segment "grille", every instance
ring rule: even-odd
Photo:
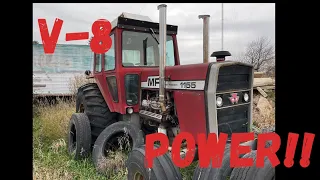
[[[241,65],[233,65],[231,66],[225,66],[220,68],[218,77],[217,88],[217,96],[220,96],[223,100],[223,105],[221,108],[217,108],[218,131],[224,133],[228,134],[230,139],[232,133],[248,132],[250,113],[251,93],[250,88],[251,90],[252,67]],[[230,102],[229,98],[232,93],[236,93],[239,98],[238,103],[234,105]],[[244,93],[248,93],[249,97],[249,101],[245,102],[243,97]]]
[[[247,132],[248,128],[249,116],[249,111],[250,105],[248,104],[244,104],[246,105],[241,105],[227,108],[219,109],[217,109],[217,115],[219,132],[227,133],[230,136],[232,132],[233,133],[240,132]]]
[[[217,85],[217,92],[230,91],[235,90],[246,89],[250,89],[251,81],[250,82],[252,71],[251,67],[242,65],[234,65],[232,66],[225,66],[220,68],[219,73]]]

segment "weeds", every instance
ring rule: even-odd
[[[37,180],[52,180],[61,179],[65,180],[74,179],[96,180],[105,179],[114,179],[121,180],[126,178],[127,173],[125,167],[126,153],[129,149],[128,139],[129,135],[121,137],[120,136],[119,143],[121,151],[114,152],[110,152],[110,156],[108,156],[108,168],[110,171],[106,172],[107,178],[106,176],[97,174],[96,170],[90,157],[84,160],[74,161],[69,155],[67,149],[67,129],[71,115],[75,112],[75,103],[73,100],[69,101],[64,101],[58,98],[56,104],[52,104],[45,100],[43,101],[38,101],[34,107],[33,130],[33,177]]]
[[[37,107],[36,106],[37,117],[39,125],[35,125],[38,127],[39,134],[40,132],[42,137],[49,140],[53,140],[62,139],[66,137],[67,133],[67,129],[71,115],[74,113],[75,109],[75,103],[73,100],[69,101],[63,101],[58,99],[56,104],[49,104],[48,102],[44,101],[39,101]]]
[[[68,155],[66,133],[67,135],[67,127],[72,113],[74,113],[75,109],[74,101],[66,101],[58,100],[57,104],[53,105],[45,101],[38,102],[34,110],[37,114],[33,117],[33,177],[37,180],[56,180],[61,179],[65,180],[74,179],[84,179],[88,180],[92,179],[107,179],[103,176],[97,175],[94,167],[90,158],[80,161],[75,161]]]
[[[99,160],[98,165],[99,169],[104,170],[105,170],[104,174],[108,177],[110,177],[114,175],[114,174],[118,174],[119,176],[118,177],[122,176],[125,177],[127,176],[126,164],[125,164],[129,153],[131,149],[130,140],[128,133],[124,133],[123,135],[119,135],[117,138],[117,144],[108,144],[111,145],[109,150],[106,151],[107,157],[103,157],[103,158]]]

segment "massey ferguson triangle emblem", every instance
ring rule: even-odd
[[[231,97],[229,97],[230,102],[233,104],[234,104],[238,103],[239,97],[238,95],[237,97],[237,93],[233,93],[232,92]]]

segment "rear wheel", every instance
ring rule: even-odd
[[[182,176],[179,171],[179,170],[173,163],[168,153],[165,154],[161,156],[156,157],[153,161],[153,165],[150,169],[145,167],[145,145],[142,145],[142,146],[134,148],[130,154],[129,155],[127,162],[127,166],[128,174],[127,179],[130,180],[150,180],[148,179],[155,180],[182,180]]]
[[[226,145],[221,166],[220,168],[212,168],[212,166],[211,162],[208,168],[200,168],[199,165],[197,167],[194,173],[193,179],[198,179],[199,177],[199,180],[205,179],[216,180],[226,180],[231,174],[233,169],[234,168],[230,167],[230,148],[231,148],[230,144],[226,144]],[[241,145],[245,146],[249,146],[252,148],[250,149],[256,150],[257,142],[256,140],[252,140],[254,141],[249,141],[241,144]],[[271,145],[271,141],[267,141],[265,147],[269,147]],[[241,158],[245,155],[240,153],[239,158]]]
[[[96,139],[99,135],[105,128],[111,124],[112,124],[117,121],[117,118],[118,114],[116,113],[110,112],[110,111],[101,93],[99,88],[96,83],[89,83],[80,87],[78,90],[76,101],[76,112],[80,112],[85,113],[88,117],[89,118],[91,127],[92,143],[94,143]]]
[[[241,167],[239,168],[234,168],[231,174],[230,179],[231,180],[248,180],[250,179],[254,180],[251,176],[247,176],[249,175],[247,174],[251,167]],[[251,151],[251,152],[244,155],[243,158],[252,158],[254,162],[256,158],[256,149],[255,151]]]
[[[225,180],[229,174],[229,170],[231,174],[232,169],[231,169],[229,164],[230,156],[230,144],[226,144],[226,145],[223,157],[221,168],[212,168],[212,163],[210,163],[208,168],[200,168],[199,163],[194,173],[193,178],[195,180]]]
[[[199,165],[197,167],[193,175],[193,180],[212,180],[216,179],[216,175],[218,172],[218,168],[212,168],[212,164],[210,163],[208,168],[200,168]]]
[[[256,150],[246,154],[243,158],[252,158],[253,160],[253,165],[252,167],[234,168],[234,169],[231,174],[230,180],[273,180],[275,177],[275,169],[271,164],[268,157],[265,157],[264,160],[264,166],[265,167],[261,168],[256,167],[256,162],[257,152]],[[268,147],[272,145],[272,143],[271,141],[267,141],[266,143],[266,147]]]
[[[264,162],[264,167],[262,168],[258,168],[255,166],[251,167],[248,173],[252,178],[250,179],[259,180],[274,180],[275,178],[275,169],[276,168],[272,167],[271,162],[270,162],[268,157],[265,157]]]

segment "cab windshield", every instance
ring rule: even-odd
[[[155,38],[153,37],[151,32],[143,32],[123,31],[122,36],[122,63],[124,67],[141,66],[159,66],[159,62],[160,58],[159,51],[160,46]],[[175,66],[174,49],[172,36],[167,35],[166,40],[166,66]],[[159,34],[156,34],[156,37],[159,41]]]

